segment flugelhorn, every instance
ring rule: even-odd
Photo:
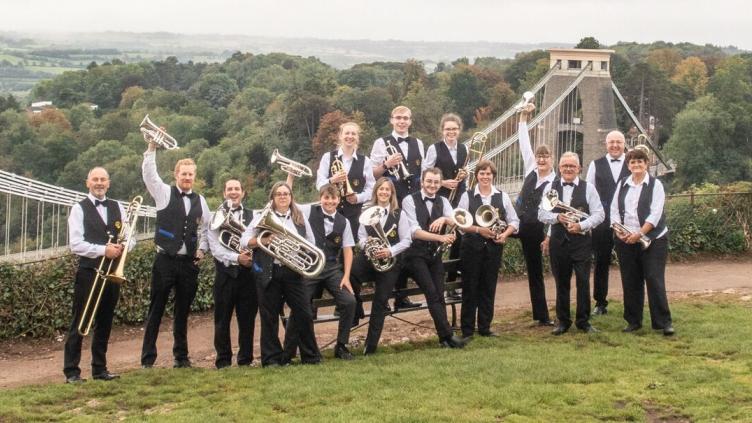
[[[123,274],[126,259],[135,230],[138,217],[138,212],[143,200],[142,196],[137,196],[132,200],[127,209],[124,222],[115,241],[123,246],[123,252],[119,258],[111,260],[103,256],[97,269],[95,275],[87,300],[85,304],[77,327],[78,333],[82,336],[88,335],[95,319],[97,311],[108,282],[119,284],[127,282]],[[114,235],[110,234],[107,243],[111,243]],[[114,270],[112,268],[116,260],[118,263]]]
[[[288,230],[272,211],[271,202],[261,212],[260,219],[256,227],[258,231],[258,248],[278,260],[288,268],[305,277],[312,278],[319,276],[326,262],[324,252],[296,232]],[[265,246],[260,240],[271,234],[269,246]]]
[[[274,149],[271,156],[270,161],[273,164],[278,163],[281,169],[289,174],[291,174],[296,177],[307,176],[309,177],[312,176],[312,172],[309,167],[298,162],[296,162],[283,156],[279,153],[278,149]]]
[[[475,220],[478,226],[490,229],[497,236],[504,232],[508,226],[507,222],[500,218],[499,214],[496,208],[490,205],[481,205],[476,211],[475,216]]]
[[[485,152],[487,141],[487,135],[483,132],[475,132],[469,142],[467,154],[463,167],[458,170],[458,173],[455,179],[458,183],[457,187],[451,190],[448,199],[450,203],[453,203],[458,191],[459,182],[463,180],[465,177],[469,176],[468,182],[465,187],[469,189],[473,188],[475,183],[475,177],[474,173],[469,173],[467,168],[470,162],[478,163],[482,159]]]
[[[473,218],[470,212],[462,208],[456,208],[452,210],[451,217],[452,222],[445,226],[444,235],[450,234],[458,228],[464,230],[471,226],[473,222]],[[434,254],[434,257],[441,256],[452,243],[441,243]]]
[[[611,226],[612,229],[623,236],[628,236],[633,233],[625,226],[619,223],[613,223]],[[639,241],[642,250],[648,249],[652,241],[647,235],[641,233]]]
[[[226,200],[213,215],[210,225],[210,230],[219,230],[218,240],[220,244],[227,248],[240,254],[251,254],[251,250],[240,244],[240,239],[246,228],[245,224],[234,217],[231,211],[231,200]]]
[[[346,178],[344,182],[335,183],[339,189],[342,200],[346,197],[355,193],[346,174]],[[341,160],[339,156],[335,156],[335,157],[330,167],[330,171],[332,176],[337,175],[341,173],[345,173],[345,169],[343,161]]]
[[[150,120],[148,113],[142,121],[140,125],[140,130],[142,133],[145,141],[169,150],[179,148],[176,140],[163,129],[159,127]]]
[[[412,176],[406,167],[403,160],[395,166],[387,169],[388,173],[401,180],[406,180]],[[387,143],[385,147],[386,152],[387,156],[391,156],[395,154],[401,154],[399,150],[393,145]]]
[[[391,256],[386,258],[377,258],[375,253],[390,246],[387,236],[381,224],[381,218],[388,213],[386,208],[378,206],[372,206],[362,212],[359,218],[359,223],[365,227],[371,227],[377,235],[376,237],[368,237],[365,243],[364,250],[366,256],[373,266],[376,271],[383,272],[390,270],[395,265],[396,261],[395,257]]]
[[[542,197],[540,207],[547,211],[552,211],[557,208],[564,211],[563,215],[565,220],[570,224],[578,223],[590,217],[589,214],[568,205],[559,200],[557,191],[552,189],[548,193],[548,194]],[[580,234],[584,235],[589,233],[591,231],[580,231]]]
[[[515,112],[519,113],[523,111],[527,105],[533,102],[535,98],[535,94],[530,91],[525,91],[522,95],[522,99],[514,106]]]

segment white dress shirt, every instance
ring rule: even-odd
[[[582,231],[587,231],[592,229],[601,223],[605,218],[605,213],[599,196],[593,183],[587,183],[586,188],[586,199],[589,209],[589,217],[579,223]],[[558,218],[559,212],[548,211],[539,207],[538,216],[539,220],[545,224],[552,225],[558,223]],[[563,185],[565,181],[561,180],[562,186],[563,198],[559,198],[565,205],[570,205],[573,192],[575,187],[579,185],[580,179],[576,177],[573,182],[574,186]],[[544,197],[553,189],[550,185],[543,193]]]
[[[421,167],[423,172],[424,170],[434,167],[436,163],[437,157],[436,143],[431,145],[430,145],[426,151],[425,158],[422,163]],[[444,139],[438,143],[444,143],[449,151],[454,164],[457,165],[458,143],[458,139],[451,147]]]
[[[543,183],[551,183],[556,179],[556,174],[553,170],[545,177],[541,178],[538,170],[535,156],[531,144],[529,136],[529,131],[526,122],[519,122],[518,127],[520,152],[522,156],[525,170],[524,177],[535,171],[537,178],[535,189],[539,188]]]
[[[506,224],[515,228],[513,233],[517,233],[519,228],[519,219],[515,209],[513,206],[510,198],[506,192],[501,192],[503,205],[506,215]],[[482,204],[487,205],[491,205],[491,200],[493,195],[500,192],[493,185],[491,188],[491,192],[489,195],[485,196],[480,193],[479,187],[477,184],[473,190],[473,195],[480,195]],[[469,210],[469,194],[467,190],[462,195],[458,204],[458,208]]]
[[[415,234],[419,229],[423,229],[418,223],[416,211],[416,206],[412,195],[407,195],[402,202],[403,213],[406,214],[409,224],[411,238],[415,238]],[[443,217],[451,217],[453,208],[449,202],[445,197],[436,195],[432,197],[428,196],[422,189],[420,193],[428,210],[429,216],[431,215],[434,203],[430,201],[426,201],[425,198],[432,198],[436,201],[441,201],[443,205]],[[428,230],[427,228],[423,230]]]
[[[104,256],[106,245],[90,243],[84,240],[84,215],[83,210],[80,204],[76,203],[72,207],[68,218],[69,244],[70,249],[73,254],[89,258],[96,258]],[[105,225],[107,224],[108,214],[106,206],[100,205],[95,207]],[[122,204],[118,203],[118,207],[120,211],[121,221],[125,219],[125,210]],[[102,201],[107,199],[99,200],[88,192],[87,197],[94,205],[96,200]],[[129,246],[129,251],[135,247],[136,240],[132,239]],[[118,234],[112,234],[113,238],[111,242],[115,243]]]
[[[361,204],[369,200],[375,183],[375,179],[373,173],[373,164],[368,156],[364,156],[363,172],[365,180],[365,186],[362,192],[356,194],[358,204]],[[330,153],[328,152],[322,156],[317,172],[316,189],[319,190],[329,182],[329,173],[331,164],[330,159]],[[349,157],[345,156],[341,148],[337,149],[337,156],[339,156],[344,164],[345,171],[347,174],[350,170],[354,161],[357,160],[356,151]]]
[[[158,211],[164,209],[169,205],[171,194],[171,187],[163,182],[157,171],[155,151],[145,151],[142,167],[143,180],[148,190],[155,202],[155,206]],[[210,224],[212,214],[208,207],[205,199],[202,195],[198,194],[202,211],[202,221],[197,230],[198,244],[198,249],[204,251],[208,251],[209,247],[207,237],[207,231]],[[182,197],[186,215],[191,211],[190,198],[186,197]],[[183,255],[188,253],[184,242],[176,254]],[[186,194],[190,194],[193,191],[187,191]],[[181,193],[183,191],[178,188]]]
[[[373,166],[382,165],[388,156],[386,152],[386,145],[383,138],[379,138],[374,141],[370,156]],[[403,155],[403,164],[408,160],[408,143],[404,141],[397,144],[402,151]],[[425,156],[423,142],[419,139],[417,139],[418,148],[421,159]],[[407,138],[408,135],[402,136],[398,135],[394,130],[391,135],[397,140],[399,138]]]
[[[631,175],[627,178],[626,183],[630,188],[626,194],[624,200],[625,212],[623,225],[627,227],[632,233],[640,231],[642,225],[640,225],[637,211],[640,195],[643,188],[648,186],[650,180],[650,176],[646,174],[641,184],[635,184]],[[650,212],[645,221],[651,223],[654,227],[657,226],[663,214],[665,199],[665,192],[661,181],[656,179],[653,191]],[[619,215],[618,200],[622,185],[618,185],[610,206],[610,216],[611,224],[618,223],[622,223]],[[669,231],[666,227],[656,238],[662,237]]]
[[[355,244],[349,221],[345,218],[345,229],[342,235],[342,248],[353,247]],[[310,225],[310,217],[311,209],[314,204],[297,205]],[[324,218],[324,235],[327,236],[333,232],[334,222]],[[322,213],[326,216],[334,218],[337,213],[329,214],[322,208]]]
[[[611,172],[612,176],[614,182],[618,182],[618,179],[624,164],[625,156],[623,152],[618,158],[613,158],[610,154],[606,154],[606,159],[610,167]],[[589,184],[595,185],[596,173],[595,159],[589,164],[586,179]]]
[[[213,257],[222,263],[227,267],[238,264],[239,253],[226,247],[219,242],[219,235],[221,228],[215,230],[209,229],[207,234],[208,236],[208,244],[211,250]],[[238,208],[233,211],[230,211],[237,222],[243,222],[243,205],[241,204]]]
[[[388,247],[393,258],[411,246],[412,241],[409,222],[404,210],[400,213],[400,217],[397,226],[399,240],[396,244]],[[365,225],[359,225],[358,234],[358,243],[361,249],[364,249],[368,234]],[[387,213],[383,216],[381,218],[380,222],[385,234],[391,233],[392,227],[385,227],[388,215],[390,214],[391,210],[387,207]]]

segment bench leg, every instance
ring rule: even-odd
[[[451,324],[452,328],[457,329],[457,320],[456,305],[457,304],[453,303],[451,305]]]

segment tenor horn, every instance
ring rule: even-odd
[[[307,278],[314,278],[320,274],[325,264],[325,255],[321,250],[296,232],[288,230],[272,211],[271,202],[262,210],[257,226],[258,232],[257,239],[271,235],[269,246],[265,246],[262,242],[258,242],[258,248],[278,260],[290,269]]]
[[[170,150],[179,148],[176,140],[163,129],[159,127],[150,120],[148,113],[144,118],[139,126],[144,138],[147,143],[151,143],[166,149]]]
[[[365,243],[364,251],[368,259],[372,264],[375,270],[379,272],[385,272],[391,269],[395,265],[396,261],[395,257],[391,256],[387,258],[377,258],[376,253],[381,250],[390,246],[387,236],[381,224],[381,218],[386,215],[388,209],[378,206],[372,206],[362,212],[359,218],[359,223],[364,226],[370,226],[376,233],[377,237],[368,237]]]
[[[507,222],[501,219],[496,208],[490,205],[481,205],[476,211],[475,216],[475,220],[479,226],[490,229],[497,235],[501,234],[508,226]]]
[[[443,234],[446,235],[451,233],[458,229],[465,230],[471,226],[473,222],[473,217],[470,212],[465,209],[459,207],[452,210],[451,217],[452,222],[446,226]],[[434,255],[436,257],[441,256],[452,243],[442,243],[437,249]]]
[[[298,162],[292,160],[283,156],[279,153],[278,149],[274,149],[271,156],[270,161],[273,164],[278,163],[282,170],[296,177],[307,176],[309,177],[312,176],[312,172],[309,167]]]

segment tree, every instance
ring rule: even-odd
[[[704,62],[697,57],[692,56],[685,59],[677,65],[671,80],[678,85],[685,88],[689,91],[693,93],[695,97],[702,96],[705,92],[708,83],[707,68]]]
[[[591,36],[589,36],[581,39],[577,45],[576,44],[575,48],[580,49],[600,49],[601,45],[597,39]]]
[[[469,127],[472,122],[477,109],[487,104],[487,94],[483,89],[483,84],[477,76],[466,66],[463,65],[458,67],[452,72],[447,95],[451,100],[455,107],[454,108],[464,121],[465,125]]]
[[[202,75],[198,81],[190,88],[189,93],[196,98],[201,99],[206,101],[214,107],[226,107],[233,99],[238,91],[237,83],[231,78],[225,74],[213,72]]]
[[[718,98],[728,102],[738,103],[752,100],[752,59],[748,60],[736,56],[732,56],[720,63],[716,70],[716,72],[711,78],[709,82],[708,90]]]
[[[540,59],[544,59],[548,60],[549,54],[543,50],[536,50],[530,52],[518,53],[510,66],[506,70],[504,74],[504,78],[510,85],[513,90],[517,91],[525,78],[525,75],[536,68]]]
[[[654,66],[668,75],[672,75],[675,71],[676,66],[683,60],[680,52],[673,48],[659,48],[649,51],[647,58],[647,63]]]
[[[10,110],[19,111],[20,109],[20,105],[12,94],[9,94],[5,97],[0,96],[0,113],[6,110]]]

